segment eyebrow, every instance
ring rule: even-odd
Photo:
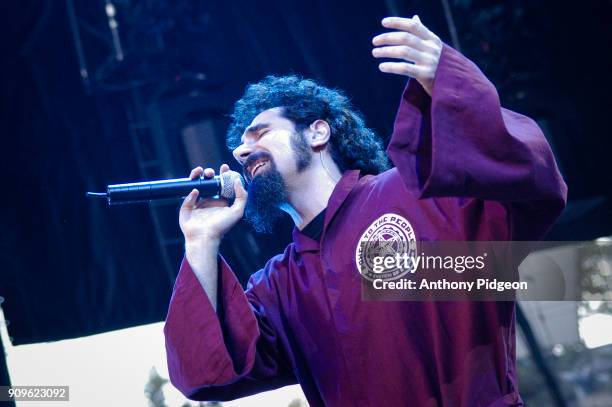
[[[244,133],[256,133],[262,130],[271,126],[271,124],[269,123],[258,123],[260,124],[253,125],[246,128]],[[244,136],[241,137],[241,142],[245,141],[244,140]]]

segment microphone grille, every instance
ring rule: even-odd
[[[220,173],[221,187],[220,196],[227,199],[235,199],[234,180],[239,178],[244,187],[245,182],[241,174],[237,172],[233,171],[227,171],[221,174]]]

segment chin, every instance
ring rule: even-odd
[[[280,206],[288,202],[288,195],[282,175],[276,169],[272,167],[256,174],[249,184],[248,191],[249,192],[245,214],[247,219],[257,232],[270,232],[274,224],[282,214]]]

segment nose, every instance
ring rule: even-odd
[[[252,145],[244,143],[239,146],[233,150],[233,155],[236,160],[242,165],[244,166],[245,163],[248,157],[252,152],[253,150]]]

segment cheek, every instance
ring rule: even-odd
[[[295,171],[295,161],[292,155],[290,150],[283,149],[282,151],[277,151],[272,154],[276,168],[280,172],[283,174],[287,174]]]
[[[296,168],[295,155],[287,137],[280,137],[271,137],[267,142],[265,147],[271,154],[277,169],[279,171],[284,174],[295,172]]]

